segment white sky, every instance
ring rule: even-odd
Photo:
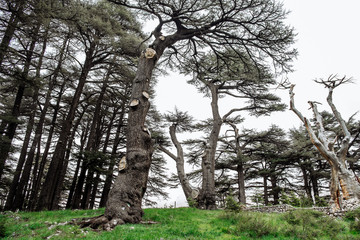
[[[310,117],[311,113],[307,101],[311,100],[323,103],[318,110],[329,110],[326,102],[327,90],[312,80],[318,78],[326,78],[331,74],[337,74],[341,77],[345,75],[354,79],[356,83],[341,86],[334,91],[334,102],[345,119],[360,109],[360,64],[359,60],[360,54],[360,4],[360,0],[283,0],[285,8],[290,11],[287,22],[294,27],[298,35],[294,47],[298,49],[299,56],[294,62],[294,72],[288,75],[289,80],[296,84],[295,91],[295,104],[304,116]],[[181,111],[187,111],[195,118],[201,120],[211,116],[210,107],[210,100],[202,97],[193,86],[186,84],[186,77],[174,73],[160,78],[156,90],[155,104],[160,112],[173,111],[176,105]],[[276,124],[285,129],[300,126],[300,121],[290,109],[284,112],[273,114],[269,117],[248,118],[241,127],[250,128],[267,129],[270,124]],[[167,204],[173,204],[176,200],[178,207],[184,200],[181,191],[175,191]],[[224,100],[220,104],[220,110],[223,115],[229,107],[239,107],[234,100],[228,101]],[[283,90],[277,90],[278,95],[280,95],[285,103],[289,102],[288,92]]]

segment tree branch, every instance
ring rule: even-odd
[[[298,116],[301,121],[305,124],[305,119],[301,113],[295,106],[294,99],[295,92],[294,94],[293,90],[295,86],[295,84],[291,84],[289,91],[290,99],[290,110],[291,110]]]

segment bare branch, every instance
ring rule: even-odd
[[[160,150],[166,154],[174,160],[177,161],[177,157],[167,149],[163,146],[162,145],[158,145],[159,149]]]
[[[292,110],[300,119],[303,123],[305,123],[305,119],[301,113],[295,106],[294,99],[295,92],[294,94],[293,90],[295,86],[295,84],[291,84],[289,87],[290,89],[289,88],[290,102],[290,110]]]
[[[333,96],[333,91],[335,87],[329,87],[329,93],[327,99],[327,101],[332,110],[332,111],[334,115],[341,127],[343,133],[345,137],[343,138],[340,150],[339,149],[340,158],[344,160],[347,154],[348,149],[349,147],[351,135],[347,128],[346,123],[342,117],[340,113],[333,102],[332,94]],[[341,85],[340,84],[345,82],[344,78],[338,81],[339,84],[337,86]]]
[[[315,82],[323,85],[327,88],[332,89],[334,89],[339,86],[343,84],[352,83],[353,83],[353,79],[351,78],[352,77],[348,78],[345,76],[341,78],[340,78],[335,74],[331,74],[326,81],[322,78],[313,80],[315,81]]]

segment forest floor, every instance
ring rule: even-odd
[[[95,231],[88,228],[81,229],[78,225],[69,224],[72,219],[96,216],[103,214],[104,209],[94,210],[69,210],[34,212],[3,212],[0,216],[0,239],[108,239],[123,239],[136,240],[155,239],[159,240],[176,239],[299,239],[360,239],[360,224],[355,213],[342,219],[334,219],[315,211],[303,210],[297,210],[286,213],[229,212],[222,210],[209,211],[190,208],[171,208],[169,209],[145,209],[144,222],[149,221],[143,224],[127,224],[118,226],[112,231]],[[150,221],[155,223],[149,225]]]

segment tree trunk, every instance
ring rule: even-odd
[[[266,206],[269,205],[268,194],[268,188],[267,181],[267,177],[263,177],[264,191],[264,203]]]
[[[212,161],[211,162],[211,157],[209,157],[211,150],[208,146],[205,151],[205,156],[202,157],[202,188],[199,195],[198,202],[198,207],[202,209],[206,209],[211,210],[216,209],[215,189],[214,170],[214,165]]]
[[[83,153],[83,149],[85,146],[86,137],[88,134],[90,122],[89,121],[86,127],[86,130],[83,130],[82,136],[81,139],[81,146],[79,160],[80,162],[82,159],[81,171],[80,169],[80,174],[77,179],[77,182],[75,188],[74,193],[71,200],[71,208],[74,209],[79,209],[80,207],[82,191],[83,191],[83,185],[85,181],[86,176],[86,172],[88,168],[88,161],[86,161],[86,157],[84,151]]]
[[[276,176],[272,175],[270,178],[272,190],[273,200],[274,205],[278,205],[279,203],[279,196],[280,190],[277,184],[277,180]]]
[[[52,141],[52,137],[54,133],[56,123],[59,110],[60,110],[60,105],[62,96],[65,88],[66,82],[64,81],[61,86],[57,97],[57,102],[54,108],[54,112],[52,117],[51,126],[48,132],[48,135],[45,148],[41,158],[38,174],[34,180],[33,188],[32,192],[34,193],[31,197],[31,203],[30,209],[34,211],[37,207],[38,201],[39,191],[43,177],[45,166],[47,162],[48,155]],[[53,80],[56,81],[56,79]]]
[[[237,165],[238,181],[239,195],[239,199],[240,203],[244,204],[245,206],[246,202],[245,187],[245,177],[243,163],[241,162]]]
[[[62,183],[63,183],[66,175],[68,164],[70,158],[72,146],[74,141],[78,126],[79,126],[83,116],[86,110],[86,106],[83,111],[82,111],[80,115],[77,119],[75,123],[68,143],[66,152],[65,157],[63,161],[63,166],[61,172],[59,173],[59,177],[58,181]],[[62,189],[64,188],[60,187],[56,189],[54,196],[54,202],[59,203],[61,199],[61,192],[64,190]],[[58,204],[54,204],[53,209],[58,209]]]
[[[310,184],[309,183],[309,174],[308,174],[305,166],[302,166],[300,167],[303,174],[304,187],[306,195],[307,195],[307,198],[312,199],[313,199],[312,196],[311,189],[312,189]]]
[[[152,45],[143,52],[139,58],[137,71],[133,82],[130,103],[136,102],[136,104],[130,104],[128,116],[126,154],[126,163],[125,168],[120,171],[109,194],[104,216],[97,217],[90,221],[86,220],[79,223],[83,226],[89,226],[96,228],[101,225],[108,230],[113,228],[117,225],[125,223],[138,223],[142,220],[143,211],[141,207],[142,199],[146,191],[148,176],[150,168],[153,149],[151,138],[145,125],[145,121],[150,105],[149,99],[143,95],[144,92],[149,93],[152,74],[157,61],[163,53],[166,47],[170,46],[178,40],[176,34],[166,37],[160,36],[159,32],[155,30],[154,35],[156,38]]]
[[[149,93],[150,81],[152,77],[152,73],[158,60],[167,46],[169,46],[174,42],[170,39],[161,40],[158,35],[152,46],[153,48],[149,48],[140,56],[136,75],[132,87],[130,102],[134,100],[138,100],[138,104],[130,107],[128,115],[127,138],[126,167],[120,171],[109,194],[104,217],[91,222],[92,227],[96,227],[101,224],[105,223],[104,228],[110,229],[119,224],[128,223],[139,223],[142,218],[143,212],[141,207],[142,199],[146,191],[149,170],[151,163],[151,157],[153,150],[151,138],[145,127],[145,119],[150,106],[148,98],[144,97],[143,92]]]
[[[28,199],[27,209],[28,211],[32,211],[33,209],[34,199],[32,198],[35,194],[34,190],[35,190],[36,179],[38,174],[39,162],[41,154],[41,146],[40,142],[38,142],[37,151],[35,159],[35,163],[32,172],[32,181],[30,193],[30,197]]]
[[[33,110],[31,111],[27,125],[26,131],[19,158],[18,162],[11,184],[7,197],[5,206],[5,210],[10,210],[14,211],[18,209],[22,211],[23,197],[15,199],[15,195],[22,195],[23,193],[24,182],[20,180],[20,183],[19,180],[21,175],[23,179],[24,174],[26,175],[31,169],[31,164],[29,170],[29,164],[25,163],[25,160],[34,124],[36,110],[36,106],[38,94],[37,92],[33,97],[33,101],[31,105]],[[26,164],[24,168],[24,163]]]
[[[58,62],[53,74],[52,78],[49,79],[48,89],[47,90],[44,104],[41,113],[38,123],[37,122],[34,138],[28,154],[27,160],[32,164],[35,154],[36,146],[40,144],[43,128],[45,121],[47,112],[50,105],[51,93],[57,80],[58,75],[61,69],[64,58],[66,47],[69,40],[69,34],[64,41],[63,45],[60,51],[60,54]],[[36,184],[37,175],[34,175],[33,184],[31,194],[29,208],[32,209],[31,205],[32,206],[35,199],[35,194],[37,194],[36,188],[37,182]],[[46,48],[47,34],[46,36],[43,48],[43,54],[40,56],[43,56]],[[38,68],[37,72],[37,76],[40,77],[40,69]],[[39,62],[39,66],[42,62],[42,58]],[[48,32],[48,27],[47,30]]]
[[[31,171],[32,166],[35,153],[36,147],[41,136],[41,132],[39,133],[39,123],[41,126],[44,120],[40,118],[35,132],[35,136],[32,143],[28,155],[27,151],[30,141],[30,137],[33,129],[35,116],[36,114],[38,97],[39,95],[39,87],[36,86],[32,99],[31,108],[31,112],[22,149],[19,159],[19,163],[26,161],[21,175],[20,181],[17,183],[20,173],[16,174],[13,181],[15,189],[14,193],[10,190],[8,196],[9,200],[13,198],[14,194],[16,192],[15,197],[12,204],[10,203],[12,210],[20,209],[21,210],[23,209],[23,205],[25,198],[25,186],[29,183]],[[47,45],[48,33],[48,26],[44,35],[44,40],[42,50],[40,54],[36,69],[36,78],[40,79],[40,73]],[[37,40],[36,36],[33,40]],[[37,31],[40,29],[38,27]],[[40,136],[37,136],[38,133]]]
[[[90,198],[91,194],[92,185],[94,180],[94,170],[92,169],[88,169],[88,172],[86,178],[84,190],[82,195],[81,204],[81,209],[88,209],[89,205]]]
[[[33,129],[35,116],[36,112],[36,106],[38,95],[38,88],[33,97],[31,116],[30,116],[22,148],[17,168],[12,183],[12,187],[9,192],[7,202],[7,208],[11,206],[11,210],[14,211],[18,209],[23,211],[23,204],[25,196],[25,191],[24,193],[25,185],[29,182],[30,172],[31,174],[32,161],[25,160],[28,148],[30,141],[31,134]],[[19,182],[20,173],[21,177]],[[22,174],[21,172],[22,169]]]
[[[108,70],[103,82],[100,93],[96,102],[96,105],[94,111],[89,133],[87,145],[85,149],[85,151],[90,153],[98,150],[97,142],[95,141],[100,137],[96,135],[98,135],[99,131],[97,131],[100,125],[101,121],[101,108],[105,93],[108,86],[108,82],[110,77],[110,70]],[[88,209],[91,195],[91,191],[93,182],[93,177],[94,173],[93,169],[89,169],[86,179],[85,187],[81,203],[81,208],[84,209]],[[115,59],[112,60],[115,61]]]
[[[80,168],[81,160],[81,159],[79,156],[77,163],[75,171],[72,179],[72,183],[70,188],[67,202],[66,207],[66,209],[68,209],[72,208],[71,203],[72,205],[73,197],[74,197],[74,193],[77,181],[78,181],[78,176]],[[79,154],[82,154],[82,152],[81,150]]]
[[[1,66],[3,61],[6,54],[11,40],[15,32],[18,23],[20,19],[20,17],[23,13],[24,8],[27,1],[23,0],[19,1],[18,1],[16,5],[14,10],[11,10],[12,12],[10,17],[0,45],[0,68]]]
[[[98,186],[100,181],[100,173],[98,172],[96,172],[96,177],[94,179],[93,186],[91,192],[89,206],[88,208],[90,209],[94,209],[95,204],[96,196],[98,190]]]
[[[128,116],[127,143],[126,164],[126,168],[119,172],[119,174],[109,194],[106,206],[105,217],[110,221],[108,224],[111,229],[113,225],[124,223],[140,223],[143,213],[141,206],[142,200],[146,190],[148,175],[151,163],[151,156],[153,151],[151,138],[147,131],[144,130],[145,126],[145,119],[150,106],[148,99],[143,96],[143,92],[149,92],[149,86],[156,60],[162,53],[164,49],[158,49],[156,58],[146,58],[143,54],[140,58],[137,73],[133,83],[133,87],[131,96],[131,100],[137,99],[139,104],[130,108]]]
[[[7,123],[7,129],[5,137],[0,138],[0,180],[5,166],[6,159],[7,159],[12,146],[12,141],[15,135],[17,127],[19,123],[18,118],[20,115],[20,108],[25,89],[28,82],[28,76],[33,55],[35,47],[37,42],[39,29],[40,29],[40,25],[37,25],[34,30],[34,34],[32,37],[29,49],[26,52],[26,57],[23,71],[21,75],[21,81],[17,92],[12,110],[11,116],[13,119],[12,121]],[[25,158],[26,153],[27,152],[23,153],[23,158]],[[24,160],[22,158],[21,163],[23,164]]]
[[[189,204],[194,201],[198,200],[198,194],[197,190],[193,189],[190,184],[189,181],[186,176],[184,164],[185,160],[184,158],[183,149],[180,143],[177,138],[176,133],[176,124],[174,124],[169,127],[169,131],[171,139],[177,151],[177,155],[176,156],[172,154],[169,150],[162,146],[160,146],[160,150],[162,151],[172,158],[176,163],[177,174],[182,188],[185,196]]]
[[[108,197],[110,190],[112,184],[114,167],[117,161],[117,149],[120,142],[120,136],[121,130],[124,126],[123,124],[123,120],[125,112],[125,102],[122,106],[121,112],[119,118],[119,122],[117,128],[113,146],[112,145],[112,150],[110,158],[110,162],[106,175],[106,177],[101,198],[99,206],[99,208],[105,207]]]
[[[81,163],[85,164],[84,159],[84,152],[86,137],[88,134],[89,126],[89,122],[85,128],[84,126],[81,131],[80,142],[80,146],[76,168],[72,179],[72,183],[70,188],[67,202],[66,207],[66,209],[73,208],[74,204],[74,198],[76,199],[77,205],[75,208],[77,209],[79,206],[81,194],[81,190],[76,196],[77,190],[76,189],[78,182],[79,174]],[[82,112],[82,117],[85,112],[86,112],[86,108],[84,108]],[[80,189],[82,190],[82,184]]]
[[[318,184],[318,179],[313,172],[312,174],[311,172],[310,177],[311,181],[312,189],[314,196],[316,202],[318,200],[320,196]]]
[[[205,82],[211,92],[211,105],[213,120],[212,128],[206,148],[204,154],[202,158],[202,172],[203,176],[201,193],[199,197],[199,206],[200,208],[212,210],[217,208],[216,205],[215,180],[215,158],[218,140],[222,123],[222,119],[220,116],[218,108],[218,87],[212,83]]]
[[[37,210],[41,210],[46,209],[51,210],[56,208],[58,203],[55,198],[56,192],[58,188],[62,189],[62,182],[59,182],[62,171],[63,170],[65,153],[67,144],[75,114],[88,74],[92,68],[93,54],[95,50],[96,45],[92,43],[86,54],[86,56],[84,64],[74,96],[71,103],[70,108],[62,126],[58,142],[57,143],[44,184],[40,194],[39,204],[38,202]]]

